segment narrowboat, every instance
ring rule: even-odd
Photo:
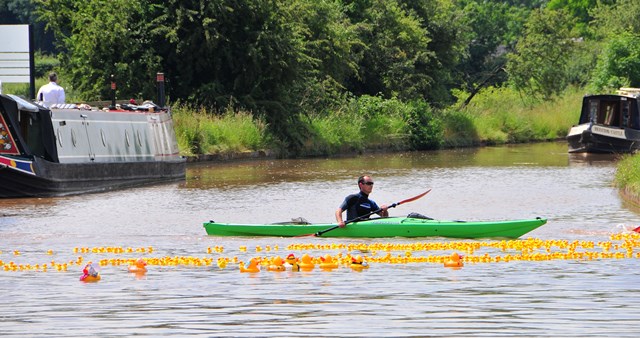
[[[571,127],[567,137],[569,153],[615,153],[620,154],[636,152],[640,147],[640,111],[639,106],[640,88],[620,88],[616,94],[588,95],[584,96],[578,125]]]
[[[37,197],[47,197],[99,192],[136,186],[185,179],[186,159],[180,155],[174,131],[170,110],[148,101],[141,105],[133,104],[112,105],[108,108],[100,109],[86,105],[65,104],[47,107],[14,95],[0,94],[0,198]]]

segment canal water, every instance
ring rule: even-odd
[[[362,246],[464,242],[499,243],[500,239],[465,241],[436,238],[339,239],[323,238],[243,238],[207,236],[201,224],[208,220],[236,223],[272,223],[302,217],[311,222],[333,222],[334,211],[346,195],[355,192],[357,175],[370,174],[376,182],[371,198],[381,204],[391,204],[432,189],[427,196],[390,210],[391,216],[417,212],[437,219],[492,220],[547,217],[548,223],[521,238],[602,243],[640,224],[640,213],[634,206],[624,202],[612,184],[617,159],[609,156],[576,156],[567,154],[566,142],[409,153],[367,153],[354,157],[324,159],[270,160],[189,165],[185,182],[96,194],[60,198],[0,200],[0,260],[5,268],[0,270],[0,335],[17,337],[158,336],[250,337],[261,336],[295,337],[554,336],[602,336],[637,337],[640,333],[640,258],[523,260],[467,264],[458,270],[431,262],[396,264],[370,262],[369,269],[358,272],[344,266],[332,271],[241,273],[233,261],[222,269],[215,263],[221,258],[246,262],[253,257],[320,255],[374,255]],[[152,259],[163,258],[175,264],[150,264],[145,275],[132,275],[121,261],[140,258]],[[103,279],[96,283],[79,282],[83,267],[89,261],[106,263],[97,267]],[[391,253],[400,256],[448,255],[453,251],[411,252],[407,249]],[[487,255],[505,254],[487,249]]]

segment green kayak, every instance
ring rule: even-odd
[[[393,237],[438,237],[461,238],[517,238],[545,224],[548,220],[540,218],[519,220],[485,221],[448,221],[406,217],[387,217],[349,223],[345,228],[340,228],[322,233],[322,237],[372,238]],[[241,224],[219,223],[210,221],[203,224],[208,235],[217,236],[258,236],[291,237],[308,235],[312,236],[317,233],[335,227],[337,224],[304,224],[288,223],[266,224]]]

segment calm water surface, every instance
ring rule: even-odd
[[[234,265],[222,270],[216,266],[152,266],[142,279],[126,272],[126,266],[101,266],[102,281],[88,284],[78,281],[83,266],[73,265],[66,271],[0,272],[0,336],[78,337],[95,336],[330,336],[334,337],[367,336],[618,336],[637,337],[640,333],[640,273],[638,258],[594,261],[559,260],[555,261],[470,264],[456,271],[435,264],[374,264],[362,273],[343,268],[329,272],[325,271],[241,274]],[[566,143],[556,143],[419,153],[369,154],[352,158],[297,160],[274,160],[189,166],[185,182],[116,192],[52,199],[0,200],[0,261],[22,264],[75,261],[81,255],[84,261],[114,258],[160,257],[250,257],[309,253],[315,256],[338,251],[288,251],[286,245],[298,243],[404,243],[449,241],[441,238],[419,239],[402,238],[359,240],[320,238],[219,238],[206,236],[202,223],[210,219],[227,222],[279,222],[302,216],[312,222],[333,222],[333,213],[346,194],[356,191],[356,176],[369,172],[377,182],[371,197],[380,204],[391,204],[433,188],[429,195],[391,210],[392,216],[417,212],[439,219],[479,220],[548,217],[548,224],[524,236],[545,239],[608,241],[609,235],[640,223],[639,211],[623,202],[612,185],[616,160],[608,156],[573,157],[566,154]],[[75,247],[153,247],[154,252],[114,254],[73,252]],[[256,253],[255,247],[278,246],[278,251]],[[207,253],[207,247],[224,246],[224,253]]]

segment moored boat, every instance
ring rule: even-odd
[[[540,218],[516,220],[482,221],[455,221],[435,220],[427,218],[407,217],[385,217],[349,223],[346,227],[324,232],[321,237],[373,238],[394,237],[438,237],[461,238],[517,238],[545,224],[548,220]],[[208,235],[215,236],[257,236],[290,237],[312,235],[336,226],[336,224],[310,224],[288,223],[266,224],[243,224],[221,223],[210,221],[203,224]]]
[[[103,111],[84,105],[68,104],[49,108],[25,100],[17,96],[0,94],[0,198],[61,196],[102,191],[162,182],[181,180],[185,178],[186,160],[180,156],[169,109],[150,102],[140,105],[113,106]]]
[[[632,153],[640,149],[640,88],[621,88],[617,94],[601,95],[586,95],[583,99],[579,124],[572,127],[567,136],[570,153]]]

